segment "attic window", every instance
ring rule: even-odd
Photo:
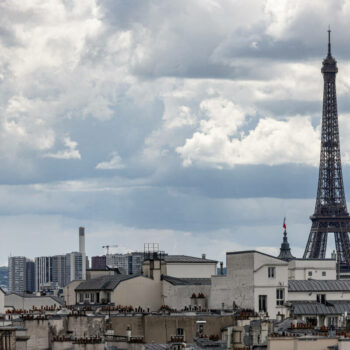
[[[326,294],[317,294],[317,302],[322,303],[324,304],[326,301]]]

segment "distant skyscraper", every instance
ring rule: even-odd
[[[106,267],[106,256],[102,255],[104,256],[95,256],[91,258],[91,263],[92,267],[90,267],[94,270],[98,270],[105,269]]]
[[[79,251],[82,256],[82,279],[85,280],[86,278],[86,260],[85,241],[85,228],[83,227],[79,227]]]
[[[65,265],[66,278],[65,279],[65,284],[67,284],[71,281],[76,280],[82,280],[83,275],[82,273],[83,259],[83,255],[79,252],[74,252],[66,254]]]
[[[31,293],[35,292],[35,265],[34,261],[27,259],[26,264],[26,291]]]
[[[17,292],[21,293],[25,292],[26,288],[26,258],[22,256],[19,256],[15,257],[9,257],[8,259],[9,275],[9,291],[12,292]]]
[[[52,282],[52,257],[48,256],[43,256],[45,257],[36,257],[35,260],[35,285],[36,291],[39,291],[41,286],[50,282]]]
[[[57,282],[58,286],[60,287],[64,287],[66,283],[66,255],[56,255],[52,257],[52,282]]]
[[[142,267],[144,260],[144,253],[142,252],[133,252],[129,254],[129,269],[128,274],[137,274],[141,273]]]
[[[128,255],[124,254],[107,254],[106,257],[106,264],[108,267],[115,268],[119,268],[122,273],[125,274],[129,274],[129,260]]]

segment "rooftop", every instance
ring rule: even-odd
[[[350,301],[332,301],[324,303],[320,303],[315,301],[293,301],[292,303],[294,315],[315,315],[319,314],[326,315],[339,315],[344,314],[344,312],[350,313]]]
[[[350,280],[313,280],[288,280],[288,291],[291,292],[329,292],[350,291]]]
[[[211,285],[211,279],[209,278],[178,278],[170,276],[164,275],[163,274],[162,279],[172,284],[173,285]]]
[[[58,303],[62,305],[64,305],[64,300],[56,296],[52,295],[40,295],[30,294],[24,293],[13,292],[6,294],[6,296],[15,295],[16,295],[23,298],[37,298],[35,299],[42,298],[50,298],[57,302]]]
[[[120,282],[140,276],[139,274],[135,274],[133,275],[122,275],[104,276],[81,282],[76,288],[75,290],[77,291],[96,290],[113,290],[117,287]]]
[[[182,255],[165,255],[164,257],[164,261],[168,263],[217,263],[217,261],[204,258],[190,256]]]
[[[286,261],[275,256],[255,250],[246,250],[244,251],[238,251],[230,252],[226,252],[226,255],[243,254],[255,253],[263,255],[268,257],[273,258],[282,262],[286,263]]]

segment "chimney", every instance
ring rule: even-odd
[[[224,275],[223,262],[220,262],[220,275]]]
[[[202,259],[206,259],[206,254],[202,254]]]
[[[82,280],[85,280],[86,278],[86,260],[85,241],[85,228],[83,227],[79,227],[79,251],[82,255]]]

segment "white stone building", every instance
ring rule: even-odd
[[[288,298],[288,262],[260,252],[254,251],[241,251],[239,252],[228,252],[226,255],[226,275],[221,275],[212,277],[212,281],[209,305],[209,309],[231,309],[237,307],[249,309],[266,314],[275,319],[278,313],[285,315],[286,311],[285,302]]]
[[[337,278],[336,267],[336,259],[294,259],[289,261],[288,272],[288,280],[306,280],[310,279],[321,280],[334,280]]]

